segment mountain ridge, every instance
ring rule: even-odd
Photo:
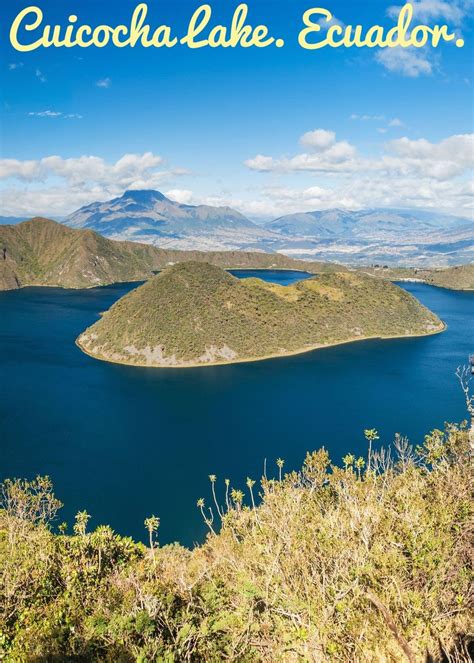
[[[92,203],[77,210],[66,218],[65,223],[76,228],[91,228],[112,239],[145,242],[159,247],[186,250],[254,250],[279,253],[299,259],[344,262],[356,265],[378,262],[386,262],[393,266],[445,266],[474,260],[474,222],[468,218],[451,216],[434,211],[379,208],[352,211],[340,208],[289,214],[262,224],[255,223],[233,208],[228,206],[192,205],[175,202],[160,192],[151,190],[131,190],[109,201]]]
[[[0,225],[0,290],[9,290],[27,286],[51,286],[73,288],[84,288],[121,282],[146,280],[171,263],[193,260],[209,262],[227,268],[295,269],[317,273],[321,271],[339,271],[347,269],[340,265],[298,261],[279,254],[242,252],[209,252],[168,250],[136,242],[120,242],[108,239],[90,229],[74,229],[41,216],[13,225]]]

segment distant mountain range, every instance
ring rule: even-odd
[[[474,222],[462,217],[443,215],[435,212],[380,209],[353,211],[335,209],[326,211],[318,211],[284,216],[265,225],[265,228],[286,238],[278,249],[286,254],[301,258],[333,260],[356,264],[381,262],[393,265],[449,265],[474,260]]]
[[[354,211],[337,209],[286,215],[263,225],[258,225],[230,207],[195,206],[176,203],[156,190],[126,191],[122,196],[107,202],[93,203],[81,208],[65,219],[66,224],[75,228],[92,229],[111,239],[138,241],[165,248],[208,251],[239,250],[274,252],[297,258],[358,264],[384,263],[394,265],[426,266],[433,265],[446,266],[474,260],[474,222],[465,218],[443,215],[436,212],[381,209]]]

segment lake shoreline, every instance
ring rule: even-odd
[[[166,267],[152,273],[148,279],[143,279],[120,281],[115,281],[86,286],[65,286],[58,284],[22,284],[15,288],[0,289],[0,292],[13,292],[27,288],[46,288],[76,291],[83,290],[90,290],[109,287],[116,285],[137,284],[142,284],[162,272]],[[269,272],[273,271],[286,272],[291,272],[304,274],[308,274],[313,277],[326,272],[313,272],[308,270],[293,268],[267,267],[224,267],[224,271],[230,272],[235,271]],[[400,282],[415,283],[420,283],[444,290],[459,292],[474,292],[474,288],[457,288],[431,283],[423,279],[411,278],[398,278],[394,279],[385,279],[395,284]],[[382,278],[369,273],[364,271],[365,274],[378,278]],[[356,272],[360,270],[353,269],[348,268],[349,272],[353,271]]]
[[[0,289],[0,292],[15,292],[22,289],[29,288],[46,288],[66,290],[76,291],[83,290],[90,290],[109,287],[116,285],[138,284],[142,284],[161,273],[165,269],[171,266],[171,264],[161,269],[155,271],[147,278],[143,279],[120,281],[113,281],[94,285],[68,286],[57,284],[48,284],[28,283],[22,284],[15,288]],[[293,268],[265,267],[258,268],[248,267],[224,267],[223,270],[227,272],[236,271],[257,271],[268,272],[275,271],[282,272],[307,274],[313,277],[325,272],[312,272],[308,270]]]
[[[76,346],[85,354],[94,359],[102,362],[128,366],[138,368],[163,369],[180,369],[209,368],[219,366],[227,366],[235,364],[252,363],[300,355],[316,351],[359,342],[374,340],[391,340],[427,337],[443,333],[449,328],[444,322],[441,328],[426,333],[416,334],[378,336],[373,336],[349,339],[325,344],[317,344],[297,350],[267,355],[260,357],[246,358],[208,363],[189,363],[178,365],[157,364],[153,365],[141,364],[114,359],[109,359],[102,356],[98,356],[93,354],[84,348],[79,341],[79,336],[75,342]]]

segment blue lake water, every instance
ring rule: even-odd
[[[0,478],[49,474],[63,503],[62,518],[72,523],[74,513],[83,508],[92,514],[91,527],[107,522],[119,532],[144,539],[143,519],[152,513],[161,517],[160,542],[177,540],[188,545],[203,538],[204,529],[195,501],[203,495],[209,503],[209,473],[244,487],[246,476],[260,478],[265,457],[269,474],[279,456],[286,460],[285,469],[299,468],[307,450],[325,446],[336,461],[349,451],[364,453],[363,428],[378,428],[383,443],[388,443],[397,431],[407,435],[416,444],[430,428],[442,427],[445,420],[458,421],[466,417],[463,398],[453,373],[474,349],[474,293],[455,292],[411,282],[403,285],[449,325],[445,333],[425,338],[359,342],[291,357],[261,362],[185,370],[134,368],[97,361],[80,352],[73,340],[108,307],[137,284],[123,284],[81,291],[34,287],[0,294]],[[287,284],[305,276],[297,272],[238,272],[239,277],[256,276]]]

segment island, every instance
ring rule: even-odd
[[[324,274],[285,287],[253,278],[240,280],[222,269],[206,263],[190,262],[172,266],[118,300],[101,318],[78,337],[77,344],[83,351],[97,359],[137,366],[160,367],[191,367],[251,361],[300,353],[341,343],[372,338],[386,338],[428,335],[442,331],[444,323],[408,293],[390,282],[355,272]]]

